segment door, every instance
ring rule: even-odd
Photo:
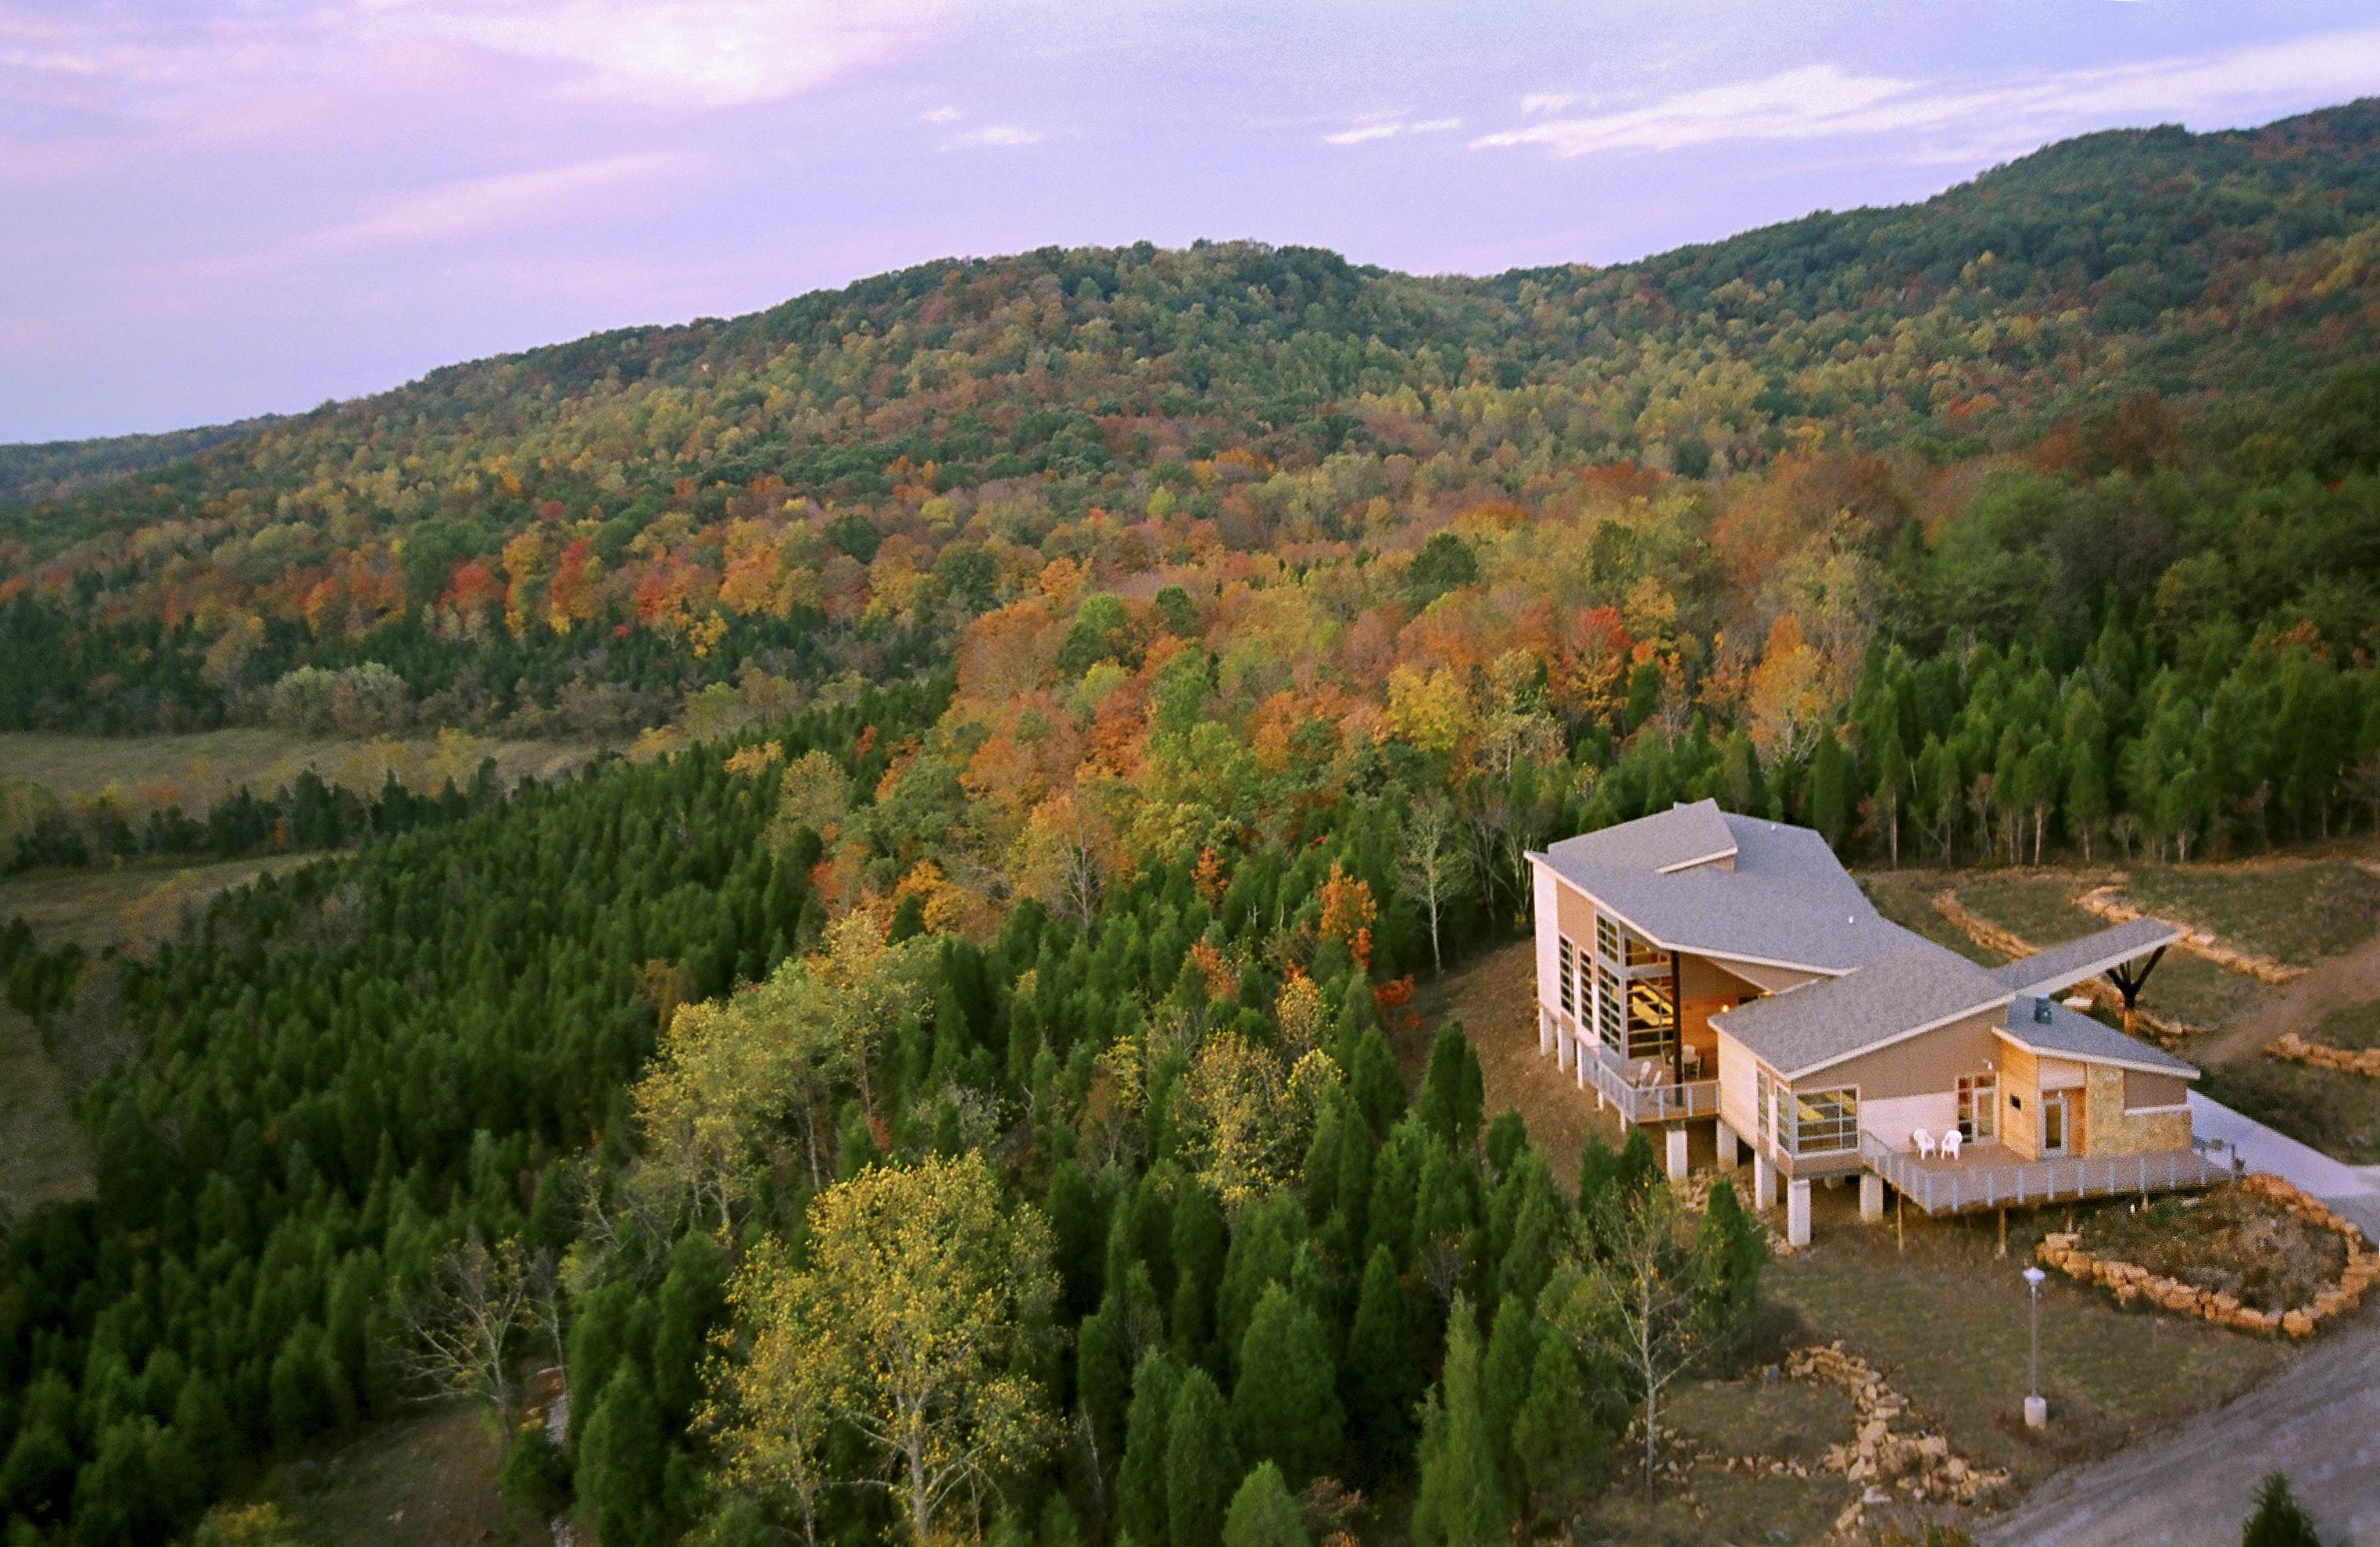
[[[2041,1097],[2041,1153],[2046,1157],[2066,1154],[2069,1145],[2069,1091],[2056,1090],[2043,1093]]]

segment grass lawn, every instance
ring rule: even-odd
[[[2362,1050],[2380,1046],[2380,1001],[2337,1010],[2325,1017],[2309,1035],[2312,1041],[2350,1050]]]
[[[2125,891],[2152,912],[2165,914],[2213,931],[2230,945],[2299,966],[2353,948],[2380,931],[2380,878],[2341,859],[2314,861],[2180,869],[2143,867],[2133,871]]]
[[[466,783],[484,758],[492,757],[508,782],[528,774],[549,778],[586,763],[597,749],[593,742],[505,739],[455,733],[360,740],[310,737],[264,727],[236,727],[198,733],[115,737],[41,732],[0,732],[0,764],[12,777],[41,785],[60,800],[96,795],[113,784],[136,799],[145,791],[159,798],[147,804],[178,803],[192,814],[205,810],[220,796],[245,786],[268,794],[310,766],[328,781],[375,793],[390,768],[408,786],[433,792],[447,776]]]
[[[1912,1402],[1922,1421],[1948,1434],[1956,1449],[1976,1464],[2010,1469],[2014,1492],[2031,1486],[2063,1464],[2116,1449],[2131,1437],[2228,1400],[2293,1355],[2290,1347],[2185,1321],[2117,1308],[2104,1294],[2052,1276],[2042,1290],[2042,1369],[2054,1420],[2046,1434],[2033,1435],[2021,1425],[2028,1352],[2026,1290],[2020,1275],[2042,1233],[2065,1227],[2064,1210],[2011,1212],[2007,1259],[1995,1257],[1996,1224],[1990,1215],[1932,1222],[1912,1210],[1905,1219],[1906,1250],[1897,1250],[1890,1215],[1880,1228],[1857,1222],[1855,1190],[1847,1186],[1815,1197],[1813,1247],[1775,1262],[1764,1281],[1767,1293],[1797,1309],[1820,1338],[1840,1337],[1848,1349],[1872,1359]]]
[[[1955,883],[1955,872],[1926,870],[1901,870],[1866,872],[1858,880],[1876,909],[1888,920],[1983,965],[1997,965],[2002,958],[1980,946],[1932,907],[1931,897]]]
[[[82,1132],[75,1123],[63,1077],[42,1046],[33,1024],[11,1007],[0,1006],[0,1200],[21,1209],[44,1201],[90,1197],[94,1186],[91,1159]]]
[[[0,881],[0,920],[22,915],[44,947],[76,940],[93,952],[111,944],[126,949],[144,949],[176,932],[185,908],[200,908],[216,895],[265,872],[287,870],[322,856],[306,854],[229,860],[182,868],[167,863],[129,864],[117,868],[38,871]]]
[[[306,1458],[276,1468],[274,1490],[285,1511],[310,1540],[348,1547],[423,1547],[443,1543],[545,1541],[542,1526],[516,1534],[505,1531],[495,1492],[500,1456],[496,1429],[485,1409],[476,1404],[450,1403],[375,1429],[323,1459]]]

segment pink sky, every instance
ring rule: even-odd
[[[1329,246],[1361,261],[1427,273],[1625,259],[1823,208],[1921,198],[2046,141],[2095,128],[2179,121],[2197,129],[2247,124],[2380,91],[2380,17],[2361,5],[2068,1],[2029,5],[1613,0],[1508,7],[1326,3],[1150,6],[778,0],[13,0],[0,11],[0,440],[46,439],[215,421],[387,388],[441,364],[624,324],[730,314],[921,260],[1055,245],[1243,237]]]

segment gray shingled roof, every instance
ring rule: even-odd
[[[2054,1000],[2040,1001],[2050,1006],[2050,1020],[2045,1024],[2033,1019],[2036,996],[2025,995],[2011,1001],[2006,1017],[2006,1035],[2038,1054],[2119,1065],[2195,1078],[2200,1072],[2196,1067],[2149,1043],[2134,1038],[2091,1017],[2068,1008]]]
[[[1915,934],[1903,932],[1907,942],[1840,978],[1821,979],[1714,1015],[1712,1022],[1790,1079],[1907,1032],[1995,1006],[2006,1000],[2009,991],[1973,962]]]
[[[1991,975],[2011,992],[2020,995],[2049,994],[2168,944],[2180,937],[2174,926],[2146,917],[2058,944],[1991,969]]]
[[[1737,850],[1737,842],[1729,820],[1711,798],[1564,839],[1548,847],[1548,856],[1558,860],[1580,860],[1652,873]]]
[[[1841,973],[1922,938],[1882,919],[1815,831],[1724,813],[1706,801],[1554,844],[1542,858],[1552,870],[1610,908],[1660,947]],[[1660,867],[1703,857],[1731,844],[1735,851],[1732,869],[1710,864],[1662,874]]]

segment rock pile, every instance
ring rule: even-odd
[[[2295,1032],[2289,1032],[2268,1043],[2264,1050],[2266,1056],[2380,1079],[2380,1048],[2351,1051],[2308,1041]]]
[[[2257,1310],[2228,1293],[2207,1291],[2131,1263],[2095,1256],[2081,1249],[2077,1233],[2051,1233],[2036,1249],[2040,1261],[2079,1281],[2108,1287],[2123,1306],[2142,1300],[2171,1313],[2193,1316],[2228,1328],[2265,1335],[2311,1336],[2324,1322],[2352,1311],[2380,1278],[2380,1255],[2374,1254],[2360,1230],[2310,1196],[2277,1176],[2256,1172],[2242,1179],[2241,1188],[2345,1239],[2348,1258],[2338,1283],[2319,1292],[2309,1304],[2278,1311]]]
[[[1791,1378],[1821,1382],[1842,1390],[1853,1401],[1856,1416],[1852,1439],[1828,1447],[1819,1467],[1864,1488],[1833,1522],[1833,1534],[1847,1537],[1858,1531],[1867,1512],[1881,1505],[1969,1505],[2007,1480],[2005,1471],[1977,1468],[1952,1450],[1946,1436],[1925,1430],[1901,1427],[1910,1422],[1908,1402],[1867,1361],[1846,1352],[1840,1342],[1796,1350],[1787,1360],[1784,1372]]]

